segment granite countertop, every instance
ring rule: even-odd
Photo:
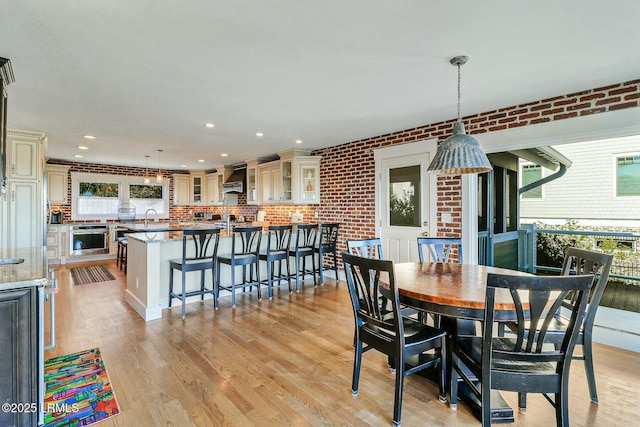
[[[23,259],[23,262],[16,264],[8,264],[0,265],[0,290],[6,290],[34,286],[41,286],[46,285],[48,278],[48,272],[46,256],[46,247],[40,246],[41,247],[17,248],[13,248],[0,250],[0,259],[4,260],[11,259]]]

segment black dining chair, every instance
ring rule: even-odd
[[[296,284],[296,292],[300,292],[300,282],[303,281],[305,276],[309,275],[313,276],[314,282],[314,286],[317,286],[315,262],[315,251],[318,228],[318,224],[300,224],[296,226],[295,241],[289,250],[289,256],[294,258],[295,271],[294,272]],[[306,261],[307,257],[311,257],[312,269],[306,269]]]
[[[594,283],[590,295],[585,317],[580,329],[576,345],[582,347],[582,354],[572,356],[574,360],[583,360],[587,378],[591,402],[598,403],[593,357],[592,334],[595,316],[606,286],[614,255],[570,247],[568,247],[560,274],[567,276],[574,274],[581,275],[592,274]],[[560,311],[551,323],[545,339],[557,346],[561,346],[563,336],[568,324],[568,319]],[[566,310],[571,310],[575,303],[572,295],[561,304]],[[526,395],[522,395],[519,404],[520,410],[523,411],[526,407]],[[514,332],[517,325],[508,322],[506,326]]]
[[[188,229],[183,231],[182,244],[182,257],[179,259],[173,259],[169,261],[170,265],[169,292],[168,308],[171,309],[173,299],[180,299],[182,306],[182,318],[186,318],[186,298],[191,296],[200,295],[202,303],[204,300],[204,296],[209,293],[213,295],[215,307],[217,304],[217,296],[215,292],[216,285],[214,270],[214,258],[216,258],[219,241],[220,229]],[[191,291],[186,291],[186,272],[199,271],[201,276],[199,289]],[[180,271],[182,284],[180,293],[174,292],[174,270]],[[211,271],[212,283],[211,289],[205,286],[205,271]]]
[[[393,426],[400,426],[404,377],[424,369],[440,365],[439,378],[439,400],[446,402],[445,379],[446,366],[445,347],[445,332],[419,322],[414,319],[402,316],[400,309],[399,296],[395,281],[393,262],[388,260],[381,260],[356,256],[343,251],[342,258],[353,310],[356,329],[356,339],[352,386],[352,395],[358,395],[359,380],[363,353],[374,348],[396,362],[393,422]],[[380,294],[392,302],[392,312],[387,312],[380,302]],[[388,280],[388,287],[380,283],[381,276]],[[410,358],[416,359],[417,364],[412,366],[408,364]]]
[[[337,249],[337,242],[339,227],[339,223],[327,223],[325,224],[321,224],[319,230],[319,234],[317,238],[317,245],[314,249],[315,254],[318,256],[318,268],[317,272],[319,277],[320,284],[323,285],[324,281],[323,273],[324,269],[323,254],[332,254],[333,258],[333,268],[336,280],[338,280]]]
[[[237,227],[233,228],[231,238],[231,252],[220,254],[216,257],[216,290],[215,308],[217,309],[219,290],[224,289],[230,291],[232,295],[232,307],[236,309],[236,299],[235,290],[239,287],[245,288],[254,286],[257,288],[258,300],[261,300],[261,292],[259,268],[259,253],[262,234],[262,226],[254,227]],[[221,269],[222,264],[230,266],[230,284],[224,287],[220,281]],[[242,267],[242,283],[236,283],[236,267]]]
[[[292,293],[289,256],[289,252],[292,230],[292,225],[273,225],[268,227],[267,236],[267,243],[265,248],[260,250],[259,259],[266,262],[267,278],[261,281],[267,284],[268,290],[268,297],[272,300],[273,283],[276,279],[279,286],[282,280],[287,280],[289,292]],[[286,268],[286,275],[282,271],[282,264],[284,260]],[[275,263],[278,262],[278,275],[275,274]]]
[[[372,238],[370,239],[365,239],[347,240],[347,246],[348,252],[355,255],[367,258],[384,259],[381,238]]]
[[[569,367],[585,313],[592,276],[520,276],[489,273],[487,277],[486,295],[482,336],[452,335],[450,342],[452,371],[451,376],[451,408],[457,408],[458,381],[460,377],[481,402],[482,412],[482,426],[491,427],[491,405],[490,398],[492,389],[524,393],[541,393],[555,408],[557,426],[569,427],[568,394]],[[495,302],[497,292],[512,296],[517,329],[513,337],[494,337],[495,313],[497,309]],[[546,332],[555,318],[555,314],[569,294],[575,296],[575,303],[570,311],[568,327],[563,332],[562,344],[556,348],[545,343]]]
[[[453,248],[456,247],[458,258],[458,262],[463,264],[462,246],[462,242],[460,238],[438,237],[417,237],[419,261],[424,262],[428,260],[423,249],[427,247],[431,262],[450,262],[450,258]]]

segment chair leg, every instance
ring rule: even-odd
[[[288,255],[285,259],[287,276],[287,281],[288,285],[289,293],[292,293],[291,279],[290,268],[290,261]]]
[[[594,403],[598,403],[598,400],[594,367],[593,359],[592,342],[592,337],[590,333],[584,333],[582,350],[583,352],[584,362],[588,385],[591,401]]]
[[[219,305],[219,294],[220,274],[220,270],[221,264],[218,260],[215,265],[215,270],[214,275],[215,273],[214,292],[214,309],[218,311]]]
[[[231,282],[232,302],[232,308],[236,308],[235,288],[235,267],[232,263],[231,266]]]
[[[268,296],[269,300],[273,299],[272,298],[273,275],[274,263],[273,261],[272,261],[268,261],[267,264],[267,276]]]
[[[446,377],[447,373],[446,350],[447,348],[446,343],[446,339],[444,336],[441,340],[441,347],[439,350],[439,354],[441,366],[439,382],[439,400],[444,403],[447,399],[446,394]]]
[[[201,300],[201,304],[204,304],[204,299],[205,281],[205,270],[201,270],[201,288],[200,292]]]
[[[352,382],[352,395],[357,397],[358,393],[359,381],[360,371],[362,359],[363,349],[362,347],[363,345],[361,341],[359,341],[357,333],[354,337],[355,345],[354,360],[354,364]]]
[[[182,272],[182,292],[181,296],[182,308],[182,318],[185,319],[186,317],[186,273],[183,269]]]
[[[561,393],[556,393],[555,396],[556,421],[557,427],[569,427],[568,399],[568,392],[566,387],[564,387]]]
[[[526,413],[526,403],[527,393],[523,393],[525,392],[521,393],[518,393],[518,406],[519,412],[523,414]]]
[[[319,252],[318,255],[318,264],[319,262],[318,271],[317,269],[320,281],[319,279],[321,285],[324,285],[323,274],[323,256],[321,252]],[[314,276],[314,286],[315,284],[315,274]],[[311,255],[314,257],[315,259],[315,255]]]
[[[393,426],[401,426],[401,418],[402,400],[404,384],[404,379],[405,375],[404,370],[404,360],[401,358],[397,359],[398,363],[396,369],[394,405]]]
[[[260,301],[262,300],[262,296],[260,283],[259,278],[260,277],[259,272],[259,260],[256,260],[255,267],[256,276],[255,277],[255,282],[253,278],[251,266],[249,266],[250,275],[251,277],[251,281],[256,284],[257,289],[258,299]]]
[[[459,376],[456,368],[452,366],[451,368],[450,391],[450,408],[453,410],[457,410],[457,404],[458,386]]]
[[[168,307],[170,310],[172,306],[172,302],[173,296],[172,298],[173,288],[173,269],[174,268],[170,267],[169,284],[169,296]]]
[[[336,251],[333,251],[334,270],[334,271],[336,283],[338,280],[338,273],[337,262],[337,258]]]
[[[299,279],[300,273],[299,267],[300,261],[299,263],[299,258],[296,254],[295,261],[295,265],[296,285],[296,292],[299,292],[300,290],[300,277]]]

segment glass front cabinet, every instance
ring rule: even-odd
[[[246,183],[247,205],[257,205],[258,203],[259,180],[258,177],[258,159],[252,159],[250,160],[246,160],[247,167],[246,172]]]
[[[282,203],[303,204],[316,204],[320,203],[320,181],[319,176],[321,156],[310,156],[310,151],[306,150],[291,149],[278,153],[280,159],[282,186]]]

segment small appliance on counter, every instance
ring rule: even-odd
[[[302,223],[303,221],[303,214],[298,211],[300,210],[296,210],[296,212],[292,214],[291,218],[291,222],[294,223]]]
[[[258,211],[257,212],[257,216],[256,221],[260,222],[264,222],[265,220],[266,212],[261,210],[260,210]]]
[[[63,224],[64,218],[64,214],[62,211],[58,210],[53,210],[51,213],[51,224]]]

